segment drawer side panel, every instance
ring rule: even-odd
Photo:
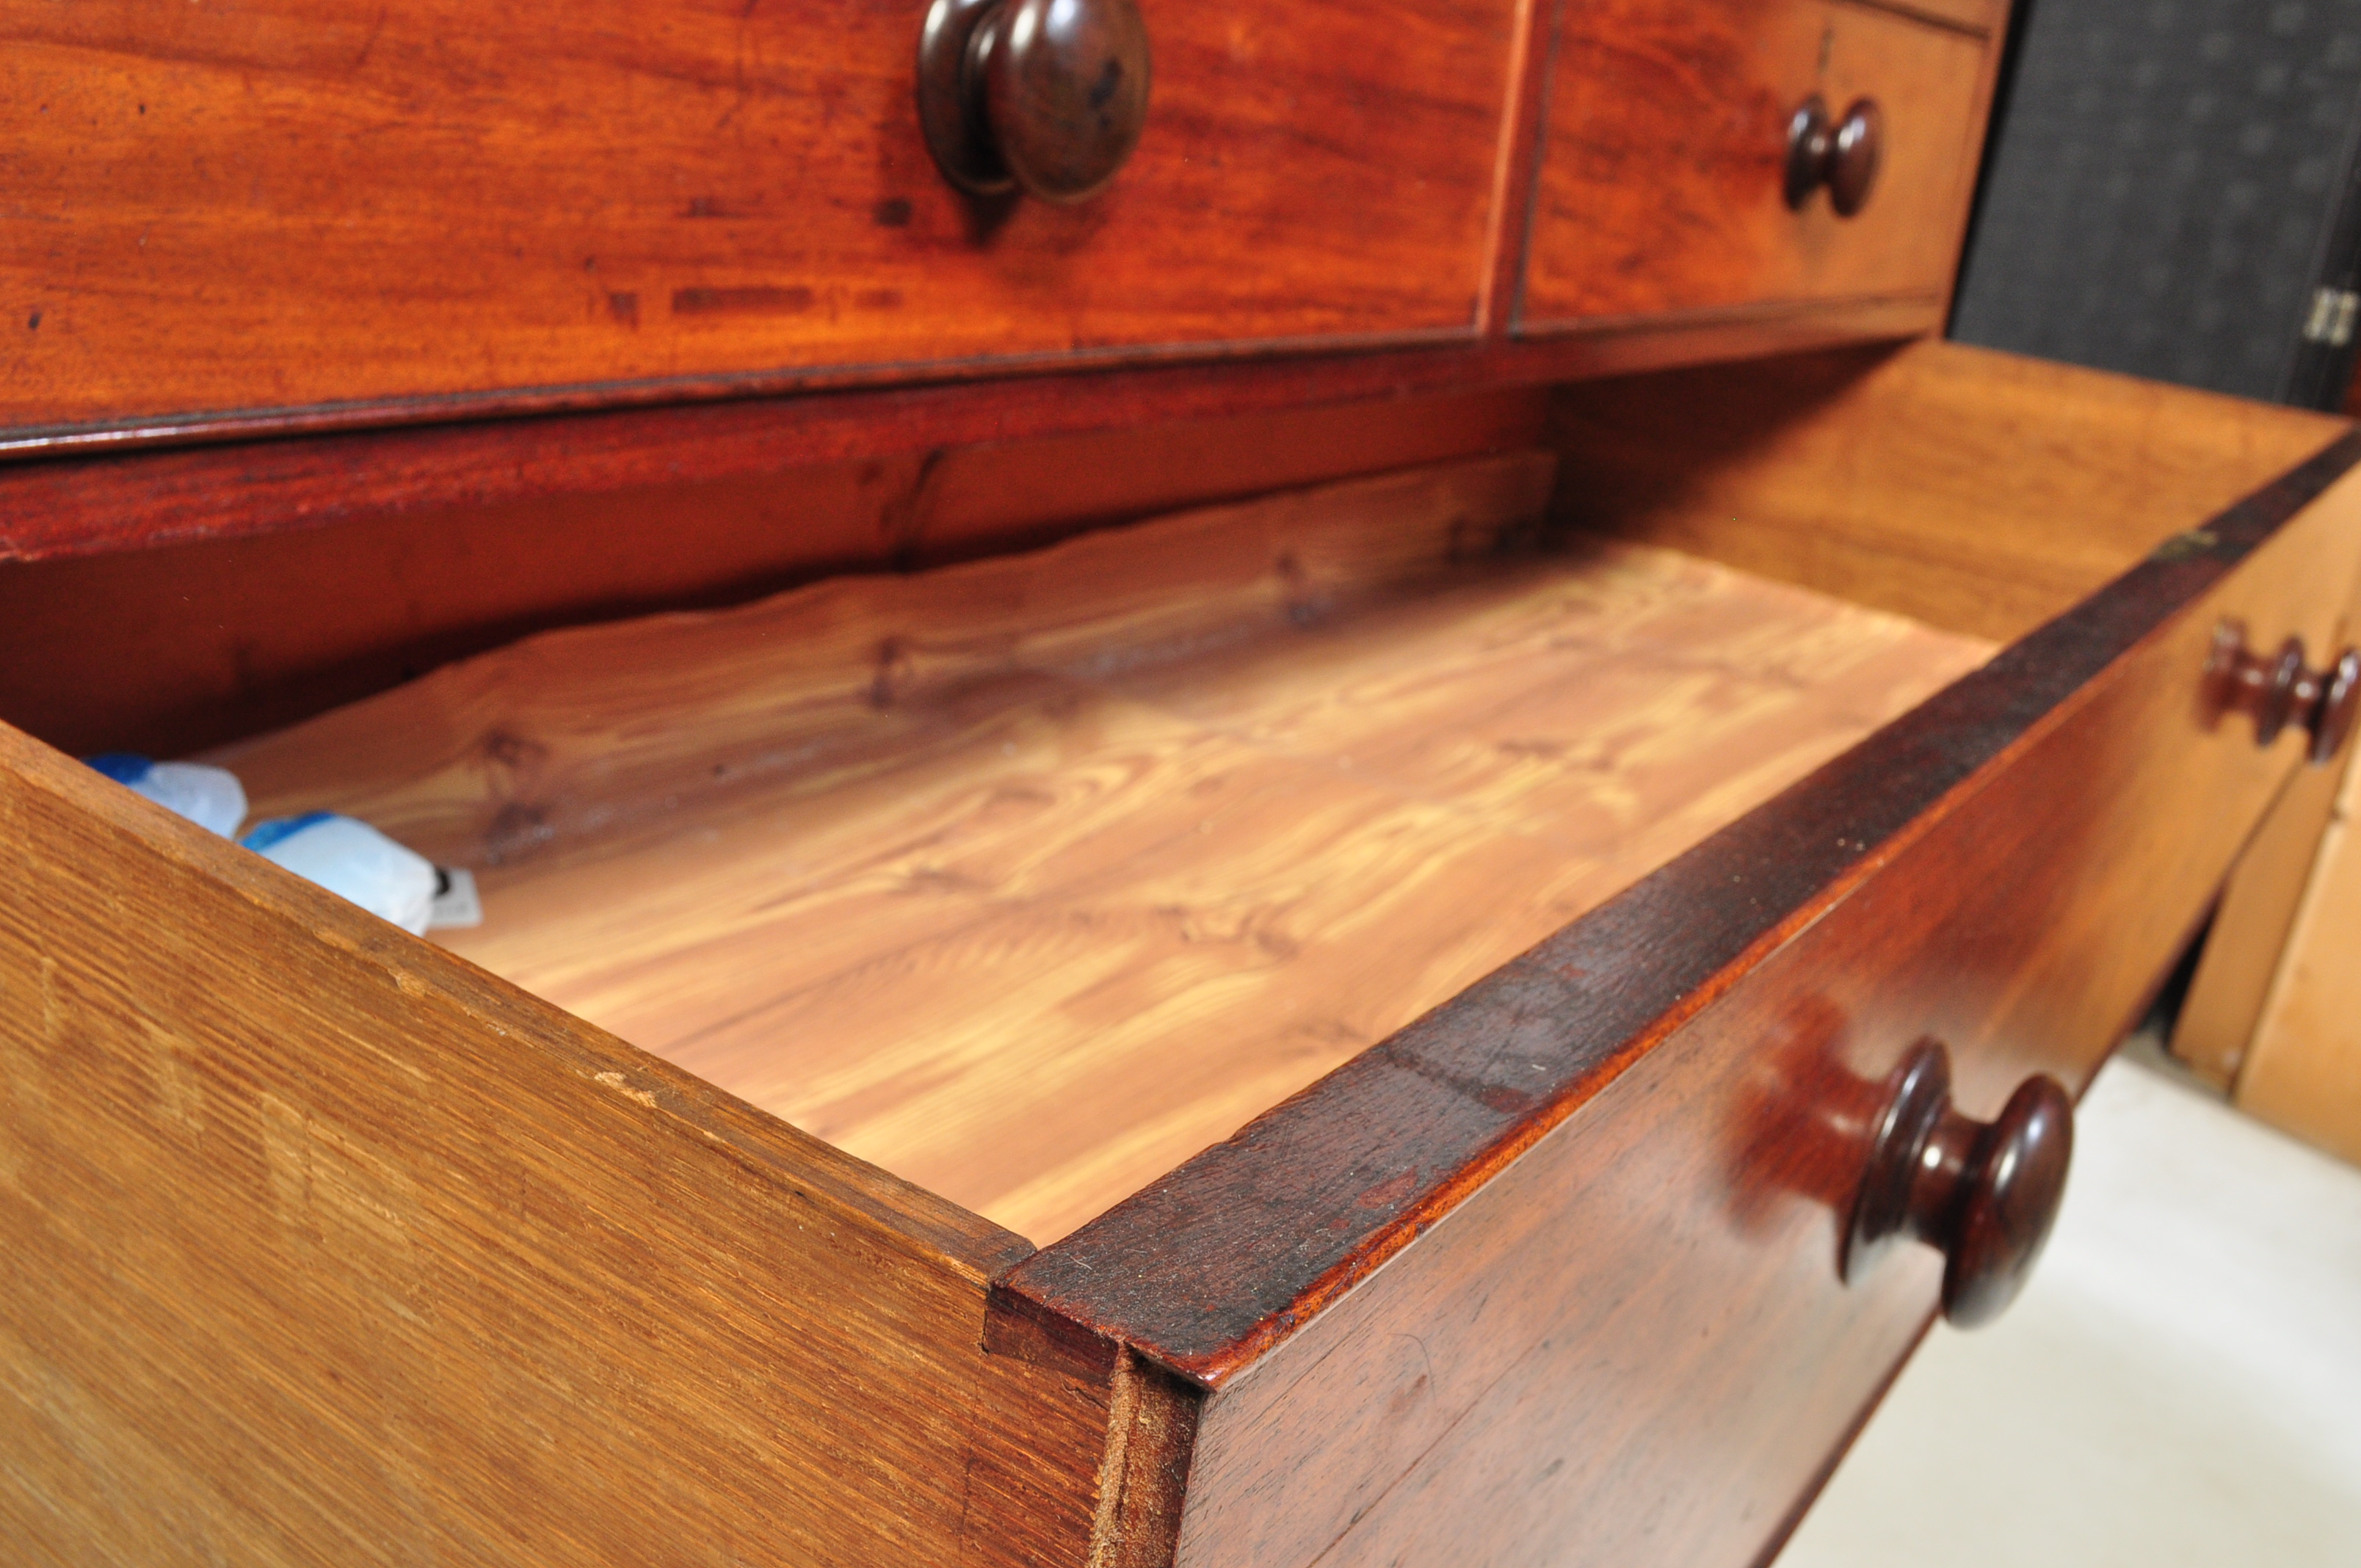
[[[0,727],[0,836],[10,860],[0,911],[0,1530],[16,1562],[69,1563],[976,1563],[1079,1565],[1088,1555],[1110,1399],[1104,1380],[983,1353],[985,1278],[1026,1253],[1026,1243],[845,1157],[193,828]]]

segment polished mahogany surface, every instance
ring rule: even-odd
[[[1848,297],[1947,297],[1981,146],[1990,45],[1982,32],[1835,0],[1779,0],[1755,5],[1604,0],[1566,7],[1555,54],[1518,326],[1527,333],[1619,326],[1664,313],[1720,311]],[[1791,178],[1791,133],[1798,109],[1821,103],[1827,152],[1810,159],[1801,188]]]
[[[0,564],[140,550],[198,540],[248,536],[441,507],[608,496],[620,490],[719,481],[774,479],[795,466],[840,460],[888,460],[978,443],[1126,432],[1154,440],[1156,425],[1453,393],[1528,388],[1560,379],[1907,337],[1940,328],[1938,301],[1837,301],[1812,308],[1664,323],[1649,332],[1195,364],[1137,366],[1030,378],[871,389],[439,424],[421,407],[226,415],[188,427],[170,422],[124,430],[1,436],[0,462]],[[408,428],[355,433],[344,427],[400,413]]]
[[[907,376],[1240,346],[1342,345],[1471,336],[1493,260],[1495,201],[1524,10],[1513,0],[1407,0],[1372,27],[1366,6],[1332,0],[1261,6],[1143,5],[1154,90],[1122,176],[1082,205],[967,195],[942,175],[923,137],[914,71],[925,7],[915,0],[642,5],[621,0],[379,7],[355,0],[231,0],[198,6],[64,7],[12,0],[0,7],[6,98],[19,112],[6,177],[14,242],[0,248],[12,343],[0,380],[0,428],[51,432],[359,408],[368,418],[457,417],[521,402],[595,403],[796,386],[813,375]],[[1036,182],[1078,192],[1099,164],[1060,170],[1054,104],[997,110],[1029,152]],[[1023,59],[1004,85],[1020,98],[1040,84]]]

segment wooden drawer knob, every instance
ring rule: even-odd
[[[1951,1105],[1949,1053],[1937,1041],[1922,1040],[1908,1052],[1889,1080],[1885,1104],[1873,1126],[1868,1164],[1851,1212],[1843,1260],[1844,1278],[1853,1280],[1896,1238],[1906,1236],[1932,1245],[1947,1255],[1941,1300],[1947,1320],[1962,1328],[1995,1318],[2019,1293],[2049,1235],[2062,1199],[2072,1143],[2072,1104],[2065,1088],[2046,1074],[2026,1080],[1992,1124],[1978,1123]]]
[[[1792,208],[1801,209],[1816,189],[1827,187],[1833,211],[1840,217],[1850,217],[1863,209],[1876,179],[1882,153],[1882,114],[1873,99],[1861,98],[1849,106],[1841,121],[1832,122],[1824,101],[1816,93],[1795,110],[1789,123],[1784,196]]]
[[[995,195],[1017,187],[1052,203],[1079,203],[1103,189],[1125,162],[1144,128],[1148,99],[1151,52],[1145,23],[1133,0],[932,0],[922,31],[918,53],[917,97],[922,126],[933,158],[953,182],[972,192]]]
[[[2339,754],[2361,709],[2361,652],[2348,647],[2326,671],[2311,669],[2301,638],[2290,637],[2272,656],[2257,655],[2246,649],[2246,629],[2242,622],[2227,621],[2218,626],[2205,672],[2206,703],[2213,717],[2236,711],[2252,717],[2257,744],[2268,748],[2291,724],[2310,735],[2309,759],[2313,765],[2325,765]]]

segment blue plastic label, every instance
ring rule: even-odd
[[[334,819],[335,813],[316,811],[294,817],[269,819],[255,825],[239,841],[243,847],[258,853],[265,852],[291,836],[317,824]]]
[[[82,759],[87,765],[115,782],[127,785],[136,784],[147,776],[153,765],[150,759],[141,754],[116,751],[95,754]]]

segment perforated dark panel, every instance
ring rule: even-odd
[[[2309,399],[2317,367],[2299,377],[2303,329],[2318,285],[2350,269],[2351,259],[2332,255],[2335,216],[2351,181],[2361,89],[2361,0],[2021,0],[2016,61],[1962,275],[1952,333],[1969,342],[2261,398]]]

